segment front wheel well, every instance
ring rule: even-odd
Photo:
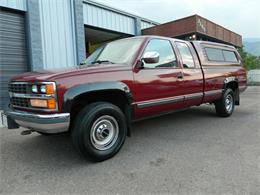
[[[118,90],[106,90],[104,91],[96,91],[92,92],[84,93],[74,98],[71,108],[70,115],[71,113],[71,122],[70,126],[72,126],[75,118],[80,111],[81,110],[87,105],[96,102],[108,102],[119,107],[124,114],[125,114],[128,124],[129,130],[128,135],[130,135],[130,126],[132,115],[131,102],[129,102],[129,98],[128,98],[126,93],[122,91]]]

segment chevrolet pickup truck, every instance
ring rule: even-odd
[[[79,153],[92,161],[102,161],[112,157],[119,151],[128,135],[130,135],[132,122],[149,117],[163,114],[182,109],[207,103],[214,104],[217,115],[227,117],[233,113],[235,106],[240,104],[240,93],[246,89],[246,72],[242,65],[240,56],[236,49],[232,46],[217,43],[201,41],[187,41],[157,36],[139,36],[114,41],[106,44],[96,50],[79,66],[64,70],[46,70],[21,74],[13,77],[10,81],[9,86],[10,103],[8,109],[3,113],[7,116],[9,128],[26,127],[30,132],[34,131],[44,135],[54,134],[64,132],[69,132],[72,138],[72,142]]]

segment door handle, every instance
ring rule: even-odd
[[[183,75],[182,72],[178,72],[180,73],[177,73],[177,79],[183,79]]]

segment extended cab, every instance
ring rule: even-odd
[[[4,112],[8,119],[9,128],[24,127],[42,134],[52,134],[64,132],[70,132],[76,149],[86,157],[96,161],[100,161],[110,158],[118,152],[124,143],[126,136],[130,134],[132,122],[140,119],[189,107],[206,103],[211,103],[215,105],[217,116],[226,117],[231,115],[235,106],[240,104],[239,94],[246,89],[246,72],[242,65],[240,56],[236,49],[232,46],[217,43],[200,41],[188,41],[156,36],[141,36],[114,41],[106,44],[98,49],[79,66],[71,69],[43,71],[26,73],[13,77],[9,84],[10,103],[9,109]]]

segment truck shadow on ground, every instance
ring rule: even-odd
[[[182,133],[181,139],[188,139],[192,136],[196,136],[206,132],[208,132],[202,129],[197,129],[196,132],[192,131],[192,126],[197,126],[206,121],[219,119],[215,114],[213,107],[205,106],[203,107],[194,107],[183,111],[165,115],[156,118],[148,119],[136,122],[133,125],[132,132],[132,136],[126,140],[126,142],[121,152],[111,160],[115,159],[123,158],[129,154],[138,151],[138,143],[143,142],[147,142],[147,144],[163,144],[160,142],[156,143],[158,139],[166,139],[170,137],[177,142],[180,137],[178,137],[178,133]],[[59,163],[66,165],[79,165],[94,164],[79,155],[72,145],[70,135],[66,134],[47,136],[41,135],[37,133],[34,133],[28,136],[25,136],[14,146],[17,147],[14,151],[19,152],[17,161],[23,161],[23,163],[31,163],[31,159],[39,165],[48,163],[49,165]]]

